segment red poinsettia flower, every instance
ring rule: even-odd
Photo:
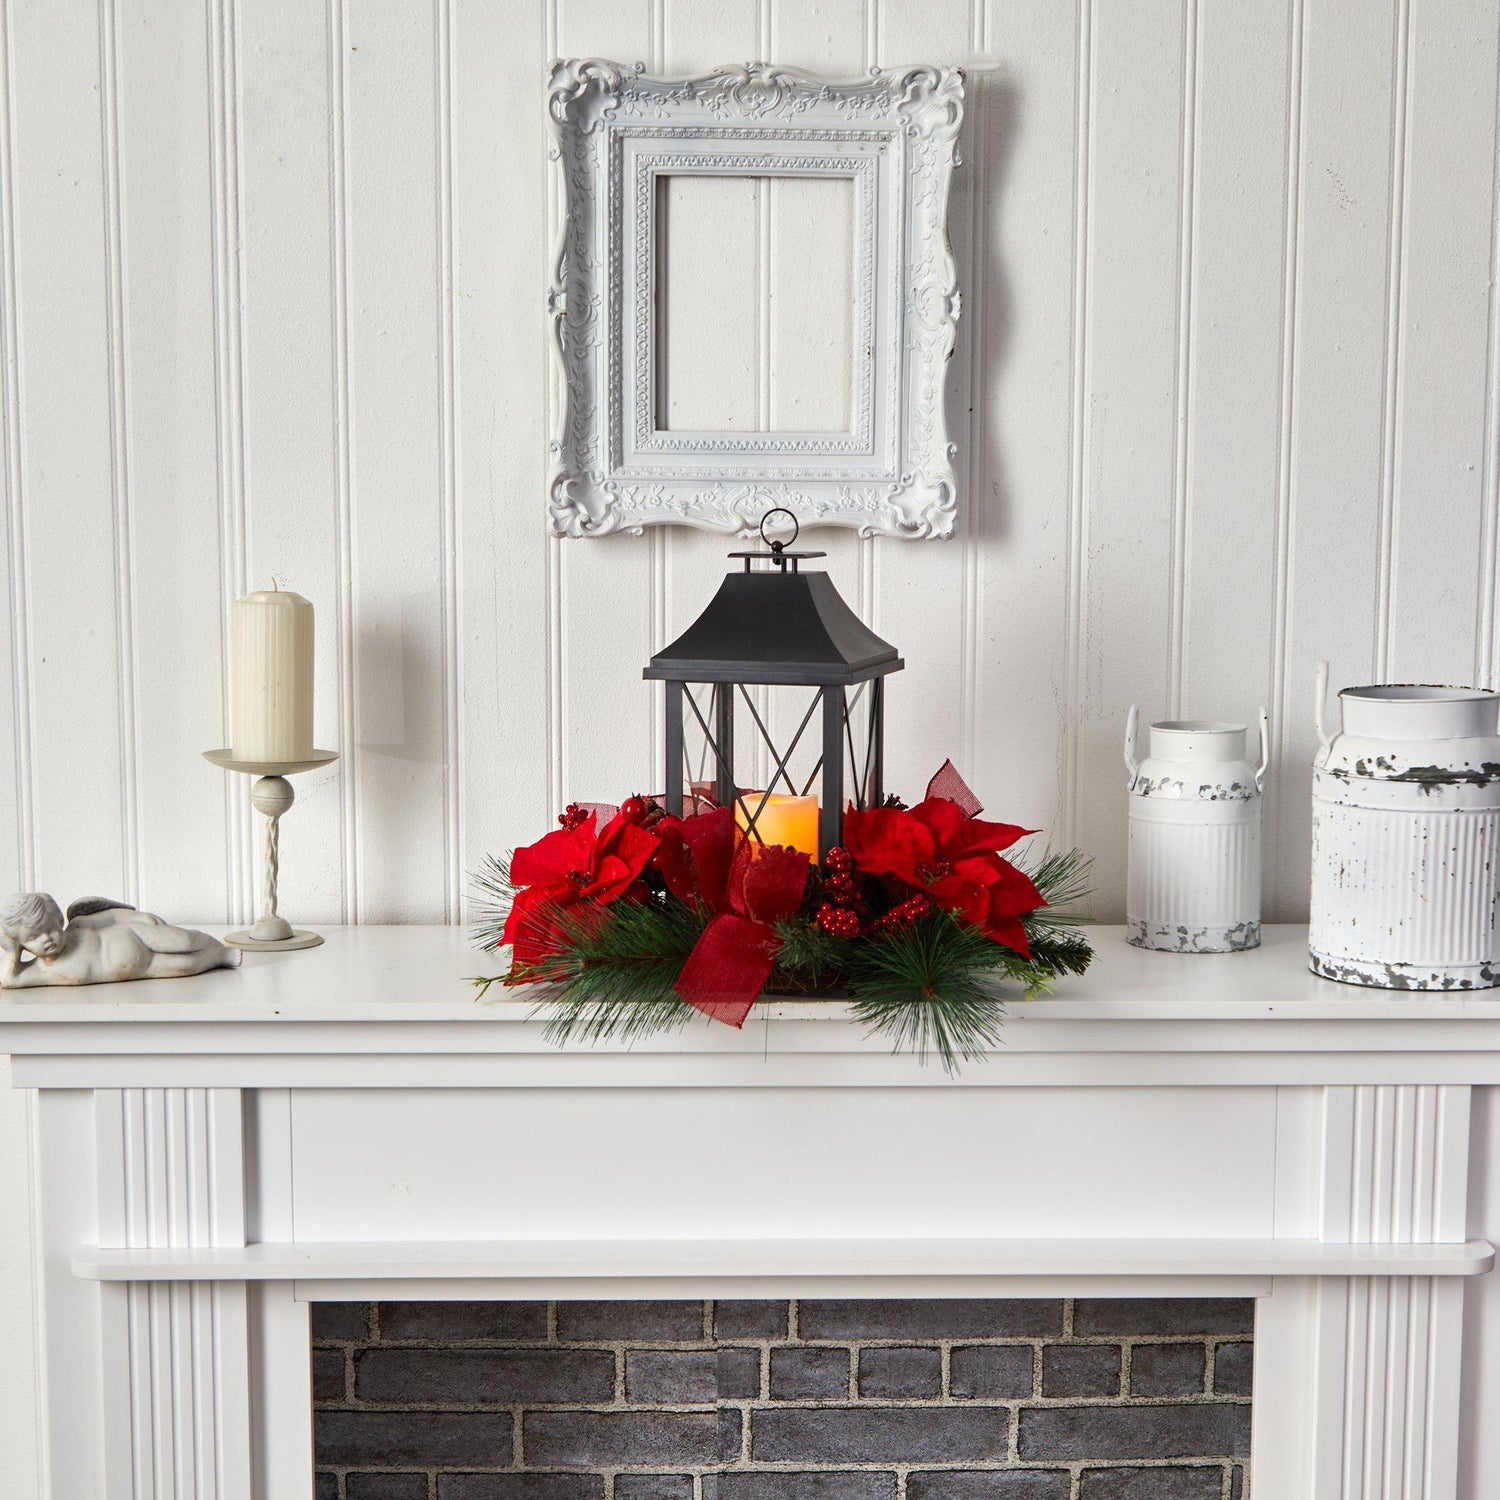
[[[783,847],[755,845],[738,833],[732,809],[723,808],[685,819],[666,818],[656,828],[661,844],[660,870],[669,891],[683,901],[715,913],[685,963],[675,989],[690,1004],[715,1019],[740,1028],[770,975],[781,943],[774,924],[794,916],[803,899],[812,863],[805,852]]]
[[[1047,904],[1028,877],[998,853],[1035,830],[980,820],[946,797],[931,795],[912,809],[877,808],[862,812],[850,808],[845,817],[843,840],[861,873],[889,878],[927,894],[936,903],[982,931],[993,940],[1029,958],[1030,953],[1021,917]]]
[[[515,851],[509,871],[517,890],[500,942],[512,944],[515,967],[524,969],[559,952],[566,945],[562,911],[578,908],[601,907],[628,895],[659,849],[656,837],[624,813],[617,813],[599,830],[597,813],[590,813],[573,826],[552,831],[530,846]]]

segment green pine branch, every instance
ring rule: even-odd
[[[891,1041],[894,1050],[937,1055],[950,1072],[999,1045],[1005,1010],[1000,984],[1019,984],[1028,997],[1047,991],[1057,977],[1085,972],[1093,951],[1075,927],[1088,919],[1075,910],[1088,893],[1089,860],[1078,852],[1044,852],[1033,862],[1020,862],[1049,904],[1023,919],[1031,952],[1026,958],[945,912],[935,912],[905,928],[852,941],[831,936],[804,916],[777,925],[781,945],[770,987],[796,994],[848,988],[853,1018]],[[625,1040],[679,1028],[700,1015],[674,991],[681,971],[709,916],[658,891],[645,901],[562,908],[543,915],[562,936],[561,950],[527,967],[475,981],[483,994],[494,983],[537,985],[545,991],[535,1010],[546,1017],[545,1035],[553,1042]],[[506,861],[489,858],[473,879],[476,898],[475,940],[484,948],[496,949],[514,898]]]
[[[514,900],[515,890],[510,878],[509,859],[488,855],[482,859],[478,870],[470,877],[474,915],[471,927],[471,937],[477,946],[490,951],[497,950]]]
[[[607,907],[559,908],[546,914],[562,933],[562,949],[527,968],[514,966],[508,975],[478,979],[481,996],[496,982],[543,986],[546,992],[537,1002],[536,1013],[547,1016],[545,1035],[551,1041],[631,1039],[660,1030],[675,1029],[699,1014],[676,994],[674,985],[705,924],[702,914],[676,901],[654,898],[645,902],[619,901]]]

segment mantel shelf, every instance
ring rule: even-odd
[[[740,1031],[699,1017],[650,1036],[558,1044],[547,1035],[545,997],[496,987],[480,998],[472,977],[497,965],[458,927],[369,926],[326,928],[326,945],[308,951],[246,955],[243,967],[184,979],[0,992],[0,1053],[11,1054],[13,1084],[44,1089],[149,1086],[269,1088],[808,1087],[1080,1086],[1409,1083],[1500,1084],[1500,988],[1458,994],[1385,991],[1336,983],[1308,972],[1306,927],[1270,926],[1259,950],[1218,956],[1148,952],[1129,946],[1123,926],[1091,928],[1097,959],[1085,976],[1060,979],[1053,994],[1033,1001],[1006,993],[1003,1031],[984,1058],[954,1075],[911,1054],[892,1056],[890,1041],[852,1018],[846,1002],[767,998]]]
[[[921,1277],[996,1278],[1339,1276],[1473,1276],[1491,1269],[1496,1252],[1480,1239],[1457,1243],[1355,1244],[1296,1239],[1044,1239],[830,1240],[393,1242],[259,1243],[240,1248],[146,1249],[79,1248],[72,1259],[76,1275],[89,1280],[175,1282],[326,1280],[555,1280],[725,1278]]]

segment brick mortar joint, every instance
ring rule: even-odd
[[[1250,1408],[1248,1394],[1217,1389],[1220,1352],[1237,1347],[1253,1358],[1253,1334],[1238,1327],[1199,1332],[1076,1333],[1080,1301],[1062,1300],[1056,1332],[925,1336],[921,1333],[806,1337],[801,1300],[751,1299],[741,1321],[752,1328],[761,1309],[763,1327],[748,1334],[717,1334],[715,1327],[724,1304],[706,1299],[693,1336],[620,1336],[617,1308],[613,1336],[560,1338],[558,1302],[545,1304],[544,1325],[529,1337],[457,1339],[436,1333],[406,1338],[385,1337],[379,1304],[364,1304],[364,1337],[316,1336],[309,1341],[317,1353],[338,1356],[343,1395],[337,1400],[315,1402],[317,1411],[368,1416],[453,1413],[505,1417],[512,1427],[510,1465],[320,1463],[320,1473],[426,1473],[435,1495],[437,1473],[584,1473],[601,1480],[606,1500],[615,1493],[614,1474],[691,1473],[695,1498],[703,1500],[701,1478],[717,1473],[855,1470],[894,1476],[898,1496],[905,1493],[907,1474],[915,1472],[992,1472],[1009,1468],[1068,1473],[1075,1500],[1083,1472],[1124,1468],[1201,1468],[1222,1470],[1223,1500],[1228,1500],[1237,1475],[1249,1473],[1248,1457],[1232,1454],[1163,1459],[1020,1457],[1021,1415],[1030,1412],[1082,1411],[1143,1412],[1153,1408]],[[611,1397],[582,1400],[411,1401],[359,1398],[356,1375],[359,1357],[374,1352],[416,1355],[537,1353],[610,1357]],[[1007,1454],[979,1459],[946,1461],[802,1457],[772,1462],[752,1456],[757,1419],[798,1411],[841,1411],[877,1419],[885,1412],[1005,1413]],[[659,1457],[634,1463],[526,1464],[524,1431],[531,1415],[708,1416],[737,1412],[739,1453],[729,1462],[686,1464]],[[753,1352],[758,1393],[697,1400],[651,1393],[630,1397],[631,1355],[703,1357],[728,1351]],[[957,1350],[1027,1349],[1031,1391],[1013,1396],[954,1396],[952,1367]],[[1048,1351],[1093,1348],[1118,1351],[1118,1388],[1103,1395],[1044,1395],[1043,1374]],[[937,1357],[936,1392],[913,1395],[862,1394],[859,1384],[867,1355],[897,1350]],[[843,1390],[834,1395],[772,1397],[770,1382],[775,1354],[800,1352],[843,1356]],[[1135,1394],[1136,1352],[1143,1347],[1194,1350],[1200,1364],[1201,1389],[1153,1395]],[[670,1328],[671,1309],[658,1305],[658,1323]],[[871,1303],[876,1316],[888,1315],[894,1303]],[[765,1332],[764,1323],[779,1316],[783,1331]],[[899,1379],[899,1365],[877,1378]]]

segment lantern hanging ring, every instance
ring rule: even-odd
[[[794,513],[785,507],[775,507],[764,514],[759,525],[759,532],[763,542],[768,546],[773,555],[779,559],[787,546],[794,545],[800,533],[800,525]],[[793,526],[793,535],[786,541],[772,540],[766,533],[766,527],[771,518],[778,514],[786,516]]]

